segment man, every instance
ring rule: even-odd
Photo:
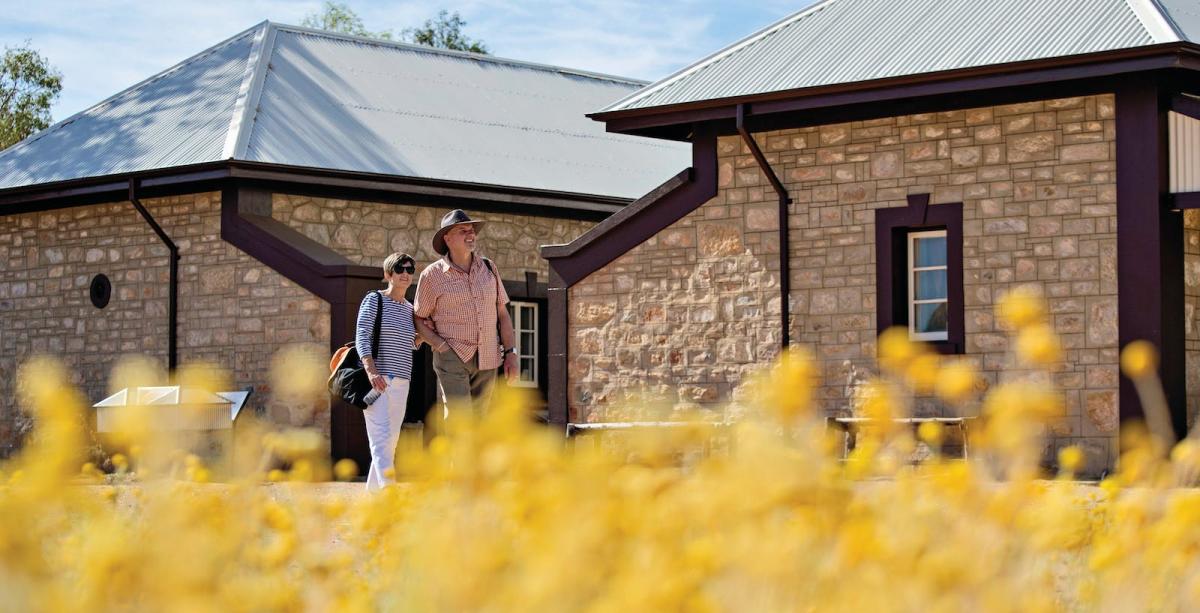
[[[419,277],[414,304],[416,317],[432,322],[430,334],[423,333],[433,349],[433,363],[443,404],[443,419],[452,411],[469,409],[479,417],[489,404],[497,367],[502,367],[509,381],[515,380],[518,375],[513,326],[505,306],[509,301],[498,273],[491,262],[476,254],[477,235],[485,222],[471,220],[464,211],[455,209],[444,216],[432,242],[434,251],[443,257],[427,266]],[[425,329],[424,321],[418,320],[418,325]]]

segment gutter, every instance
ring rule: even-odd
[[[172,374],[177,366],[177,333],[178,265],[180,257],[178,246],[170,238],[142,204],[136,195],[139,185],[138,179],[130,178],[128,182],[128,199],[137,211],[169,250],[169,264],[170,268],[169,277],[168,328],[168,369]]]
[[[774,189],[778,196],[778,210],[781,310],[781,349],[787,349],[790,344],[790,242],[788,219],[789,215],[789,205],[793,202],[785,188],[773,170],[753,137],[745,126],[746,104],[737,104],[736,109],[736,126],[739,133]]]

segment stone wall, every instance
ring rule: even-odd
[[[34,354],[50,354],[67,363],[72,383],[78,385],[93,403],[106,395],[111,368],[122,355],[140,354],[156,359],[165,371],[167,356],[168,251],[128,202],[119,202],[0,217],[0,357],[0,454],[10,453],[29,424],[15,405],[14,387],[16,367]],[[329,305],[220,239],[220,195],[208,193],[143,201],[147,209],[180,248],[178,357],[181,365],[203,359],[231,371],[235,388],[255,387],[250,402],[280,424],[329,428],[328,405],[310,411],[273,402],[268,372],[274,352],[289,343],[316,343],[323,352],[328,345]],[[89,282],[99,272],[110,277],[113,297],[105,309],[96,309],[89,299]]]
[[[778,214],[776,206],[731,204],[724,189],[715,199],[571,288],[569,300],[570,420],[597,421],[620,419],[636,408],[631,401],[669,408],[714,407],[728,399],[746,372],[778,356],[780,320]],[[756,189],[757,202],[764,202],[762,188]]]
[[[393,252],[406,252],[417,259],[418,270],[439,257],[432,250],[430,241],[447,209],[277,194],[273,197],[273,217],[362,265],[381,266],[384,257]],[[523,281],[527,272],[537,272],[540,283],[548,280],[548,264],[539,254],[539,245],[567,243],[584,233],[594,222],[505,214],[467,211],[471,218],[488,222],[480,237],[480,252],[494,261],[506,280]]]
[[[1185,304],[1185,345],[1186,367],[1187,411],[1189,429],[1196,421],[1197,413],[1200,412],[1200,320],[1200,242],[1200,210],[1191,209],[1184,211],[1184,282]]]
[[[873,370],[876,332],[874,208],[905,206],[907,194],[931,193],[931,203],[963,202],[966,355],[995,383],[1009,358],[1006,337],[993,320],[992,305],[1007,289],[1026,282],[1040,286],[1048,296],[1053,320],[1067,350],[1065,368],[1056,378],[1068,397],[1069,417],[1055,425],[1056,445],[1081,443],[1097,461],[1111,463],[1117,422],[1116,221],[1114,97],[1102,95],[769,132],[755,136],[792,197],[790,267],[793,341],[812,345],[822,362],[822,400],[827,411],[846,410],[847,381]],[[776,260],[775,196],[739,137],[719,139],[719,194],[712,201],[570,289],[571,419],[609,420],[606,404],[646,380],[663,392],[675,389],[682,400],[727,400],[746,372],[772,358],[778,334]]]

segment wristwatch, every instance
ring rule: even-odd
[[[506,348],[502,348],[501,355],[502,360],[507,357],[507,355],[511,353],[514,354],[516,353],[516,349],[513,347]]]

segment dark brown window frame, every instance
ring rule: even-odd
[[[877,315],[877,334],[893,326],[908,326],[909,311],[907,286],[908,270],[907,236],[910,232],[945,229],[947,246],[948,332],[946,340],[922,341],[942,354],[963,354],[965,349],[963,282],[963,206],[961,202],[929,205],[930,194],[908,195],[908,206],[875,210]]]

